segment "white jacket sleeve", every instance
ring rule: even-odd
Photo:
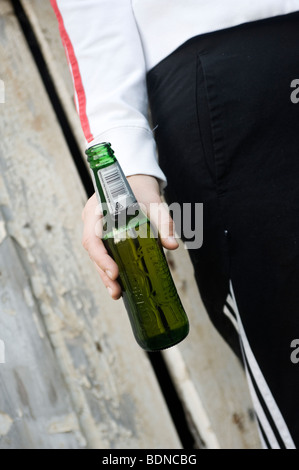
[[[146,84],[146,69],[142,46],[130,0],[50,0],[58,19],[62,39],[67,55],[74,81],[76,106],[88,146],[101,142],[110,142],[126,176],[137,174],[153,175],[165,183],[166,179],[158,164],[155,142],[148,120],[148,104]]]

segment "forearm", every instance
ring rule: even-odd
[[[154,138],[148,120],[148,103],[145,76],[146,72],[142,47],[131,6],[131,0],[90,0],[82,2],[81,0],[51,0],[59,22],[61,35],[66,51],[75,86],[75,99],[82,126],[88,146],[103,141],[110,141],[126,176],[137,174],[151,175],[165,182],[165,177],[158,165]]]

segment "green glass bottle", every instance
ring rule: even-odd
[[[104,214],[103,241],[108,252],[118,265],[119,269],[119,282],[121,286],[124,303],[128,313],[135,338],[139,345],[147,351],[156,351],[171,347],[185,338],[189,331],[189,322],[175,287],[157,231],[139,206],[109,143],[102,143],[91,147],[86,152],[90,166],[96,192]]]

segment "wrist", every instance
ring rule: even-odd
[[[137,174],[135,175],[131,175],[127,177],[127,179],[137,199],[142,198],[146,195],[146,199],[151,198],[152,202],[156,202],[161,201],[160,190],[159,180],[155,177],[150,175]]]

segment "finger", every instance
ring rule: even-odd
[[[108,292],[112,299],[117,300],[122,296],[122,292],[120,284],[116,281],[112,281],[102,269],[95,263],[94,262],[95,267],[101,278],[103,283],[107,289]]]
[[[84,212],[84,226],[82,242],[83,246],[88,252],[90,257],[107,275],[111,280],[116,280],[118,276],[118,267],[114,260],[109,255],[101,239],[97,235],[101,230],[101,215],[97,215],[95,212],[97,207],[98,207],[96,199],[91,198],[86,205]]]
[[[159,232],[160,238],[163,246],[168,249],[174,249],[178,248],[179,244],[175,237],[175,228],[174,223],[171,217],[166,203],[161,202],[159,203],[154,203],[150,204],[148,212],[151,222],[155,225]]]

